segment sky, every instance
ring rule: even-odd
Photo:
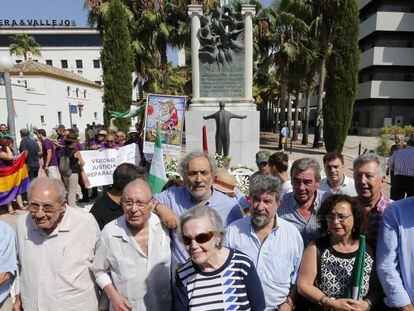
[[[59,20],[75,20],[77,26],[87,26],[87,11],[84,7],[84,0],[1,0],[2,4],[0,12],[0,19],[14,19],[18,20],[23,19],[46,19],[50,20],[54,19]],[[169,59],[175,64],[177,63],[177,53],[170,50],[168,54]],[[264,5],[267,6],[271,3],[271,0],[261,0]]]

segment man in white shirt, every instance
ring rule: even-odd
[[[125,214],[107,224],[103,230],[96,250],[95,259],[91,268],[95,276],[97,283],[107,295],[110,301],[110,310],[149,310],[158,311],[172,309],[172,300],[170,290],[170,266],[171,256],[169,236],[158,217],[150,211],[156,202],[152,195],[151,189],[146,181],[138,179],[129,183],[125,188],[122,195],[121,204]]]
[[[89,269],[94,257],[95,247],[100,232],[98,225],[92,215],[78,209],[66,205],[66,194],[65,187],[61,180],[45,177],[40,177],[32,182],[28,195],[29,199],[28,214],[21,215],[17,220],[16,227],[18,262],[18,272],[15,282],[16,300],[12,310],[40,310],[44,311],[73,310],[97,311],[98,305],[97,289]]]
[[[323,160],[325,173],[327,177],[321,180],[320,184],[319,189],[328,193],[337,194],[345,194],[353,197],[357,195],[355,188],[354,180],[346,175],[345,173],[344,156],[335,150],[324,155]]]

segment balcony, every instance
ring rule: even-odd
[[[359,84],[358,93],[356,100],[369,99],[369,98],[386,99],[414,99],[414,82],[402,81],[369,81]]]
[[[374,65],[383,66],[414,66],[414,48],[402,48],[380,47],[375,47],[366,51],[361,54],[360,65],[360,70]]]
[[[371,16],[360,24],[360,28],[359,41],[375,31],[389,31],[414,32],[414,13],[388,12],[378,12]]]

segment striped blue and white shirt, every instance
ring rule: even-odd
[[[237,250],[231,249],[228,258],[222,267],[217,270],[209,272],[203,272],[189,259],[178,272],[178,279],[175,284],[174,288],[175,304],[175,310],[179,311],[184,310],[204,311],[213,310],[265,310],[265,301],[262,286],[252,260],[247,255]]]

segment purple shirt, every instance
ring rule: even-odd
[[[51,159],[49,165],[50,166],[56,166],[58,165],[57,161],[56,152],[53,143],[47,138],[45,138],[43,142],[42,140],[43,159],[46,164],[47,152],[47,150],[51,149],[52,153]]]

